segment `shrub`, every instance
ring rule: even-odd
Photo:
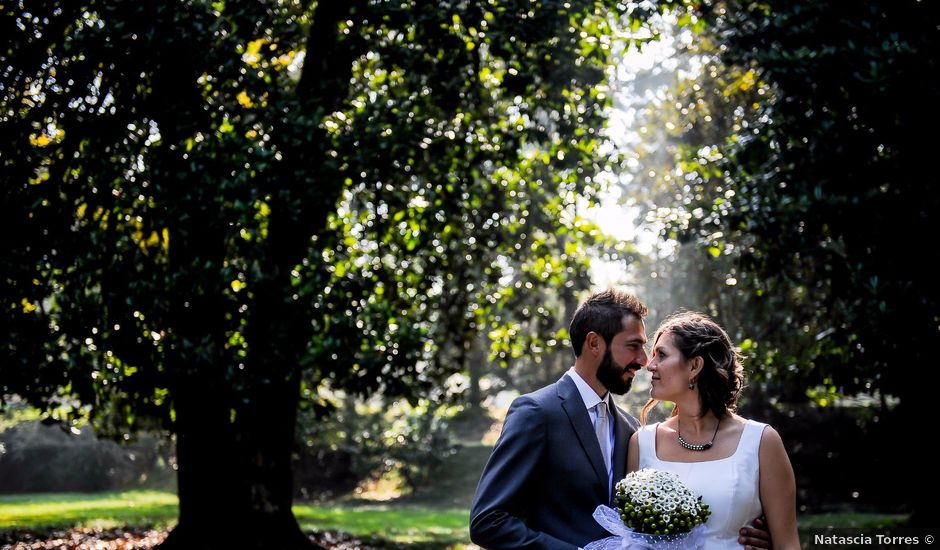
[[[143,434],[124,444],[98,438],[90,427],[71,432],[58,425],[45,425],[38,421],[18,422],[0,433],[0,493],[61,492],[75,491],[80,492],[118,490],[147,487],[166,489],[174,486],[175,474],[169,464],[168,442],[150,434]]]
[[[449,420],[457,410],[452,407],[432,406],[426,400],[413,407],[404,402],[394,402],[388,405],[379,400],[364,402],[347,398],[332,415],[318,417],[310,411],[302,412],[298,424],[298,452],[295,458],[295,494],[303,498],[319,498],[336,496],[350,491],[363,481],[376,478],[397,468],[408,488],[414,491],[421,489],[431,483],[439,472],[445,460],[456,448],[449,433]]]

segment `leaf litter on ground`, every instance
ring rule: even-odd
[[[0,533],[0,550],[147,550],[155,548],[166,538],[168,531],[162,530],[124,528],[120,529],[77,528],[69,530],[56,530],[43,533],[27,531],[9,531]],[[331,550],[371,550],[375,548],[348,534],[339,532],[324,531],[308,534],[312,541]]]

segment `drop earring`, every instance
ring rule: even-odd
[[[688,388],[689,390],[693,390],[695,388],[695,384],[694,380],[690,380],[688,384]]]

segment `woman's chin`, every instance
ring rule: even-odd
[[[658,388],[653,388],[650,392],[650,398],[660,401],[674,401],[670,397],[663,392],[656,389]]]

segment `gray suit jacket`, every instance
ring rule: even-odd
[[[482,474],[471,509],[470,534],[474,543],[489,550],[512,549],[557,549],[571,550],[609,535],[591,516],[599,504],[609,504],[608,481],[601,453],[588,412],[574,382],[564,375],[558,382],[516,399],[510,407],[500,437]],[[637,420],[615,407],[614,483],[625,476],[628,439],[638,427]]]

